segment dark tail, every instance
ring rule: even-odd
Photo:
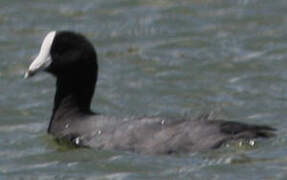
[[[276,131],[276,129],[269,126],[263,125],[258,125],[246,124],[237,122],[223,121],[220,125],[220,129],[224,134],[233,135],[234,137],[234,139],[245,138],[249,138],[247,139],[254,138],[268,138],[272,137],[276,135],[274,131]]]

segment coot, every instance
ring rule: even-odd
[[[92,44],[82,35],[78,33],[67,31],[52,31],[47,34],[43,41],[39,54],[32,63],[25,75],[26,78],[30,77],[41,71],[47,72],[53,75],[56,79],[56,91],[54,102],[53,110],[48,130],[48,133],[53,135],[57,139],[65,140],[79,147],[89,147],[97,149],[133,151],[140,153],[160,154],[183,153],[207,150],[217,148],[228,141],[240,139],[267,138],[273,136],[274,128],[262,125],[253,125],[236,122],[212,119],[210,120],[207,115],[196,118],[186,118],[179,120],[170,120],[162,118],[128,118],[124,119],[93,113],[90,108],[92,98],[94,91],[98,73],[97,54]]]

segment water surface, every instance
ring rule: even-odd
[[[0,4],[0,117],[0,179],[156,179],[285,179],[287,164],[286,153],[287,101],[287,33],[287,1],[283,0],[272,1],[268,0],[185,0],[181,1],[167,0],[98,0],[30,1],[2,0]],[[214,112],[217,117],[235,121],[271,125],[279,129],[278,137],[264,141],[256,141],[254,146],[231,144],[218,150],[173,156],[159,156],[141,155],[128,152],[100,151],[85,149],[70,149],[56,145],[46,132],[52,108],[55,80],[45,73],[28,80],[23,80],[23,74],[34,56],[38,51],[44,35],[51,30],[73,30],[85,34],[95,46],[98,53],[100,70],[96,93],[93,102],[93,109],[98,112],[119,116],[159,116],[177,118],[188,116],[196,116],[203,112]]]

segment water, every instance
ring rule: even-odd
[[[286,69],[287,65],[287,1],[283,0],[272,1],[268,0],[185,0],[181,1],[167,0],[152,0],[142,1],[138,0],[58,1],[30,1],[2,0],[0,4],[0,116],[0,179],[218,179],[287,179],[286,139],[287,77]],[[234,144],[212,151],[172,156],[159,156],[141,155],[128,152],[100,151],[85,149],[71,149],[59,146],[46,133],[52,107],[55,80],[48,75],[43,74],[28,80],[23,80],[23,74],[34,55],[38,52],[43,37],[48,31],[64,29],[78,31],[86,35],[97,48],[100,68],[98,85],[93,102],[93,109],[99,112],[120,116],[134,115],[180,117],[192,115],[196,116],[203,112],[214,111],[217,117],[235,121],[272,125],[279,129],[278,137],[264,141],[256,141],[254,147]]]

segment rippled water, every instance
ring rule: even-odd
[[[287,1],[283,0],[184,0],[180,1],[170,0],[99,0],[31,1],[2,0],[0,4],[0,156],[0,179],[197,179],[287,179],[286,133],[287,101]],[[264,141],[256,141],[254,147],[233,144],[214,151],[174,156],[151,156],[122,152],[99,151],[86,149],[70,149],[56,145],[46,132],[51,112],[54,90],[54,79],[47,75],[42,74],[29,80],[23,80],[23,73],[39,49],[43,36],[51,30],[77,30],[86,35],[93,43],[98,50],[100,69],[99,80],[92,108],[99,112],[120,116],[137,115],[179,117],[190,115],[196,116],[202,112],[214,111],[217,117],[236,121],[271,125],[279,129],[278,137]]]

